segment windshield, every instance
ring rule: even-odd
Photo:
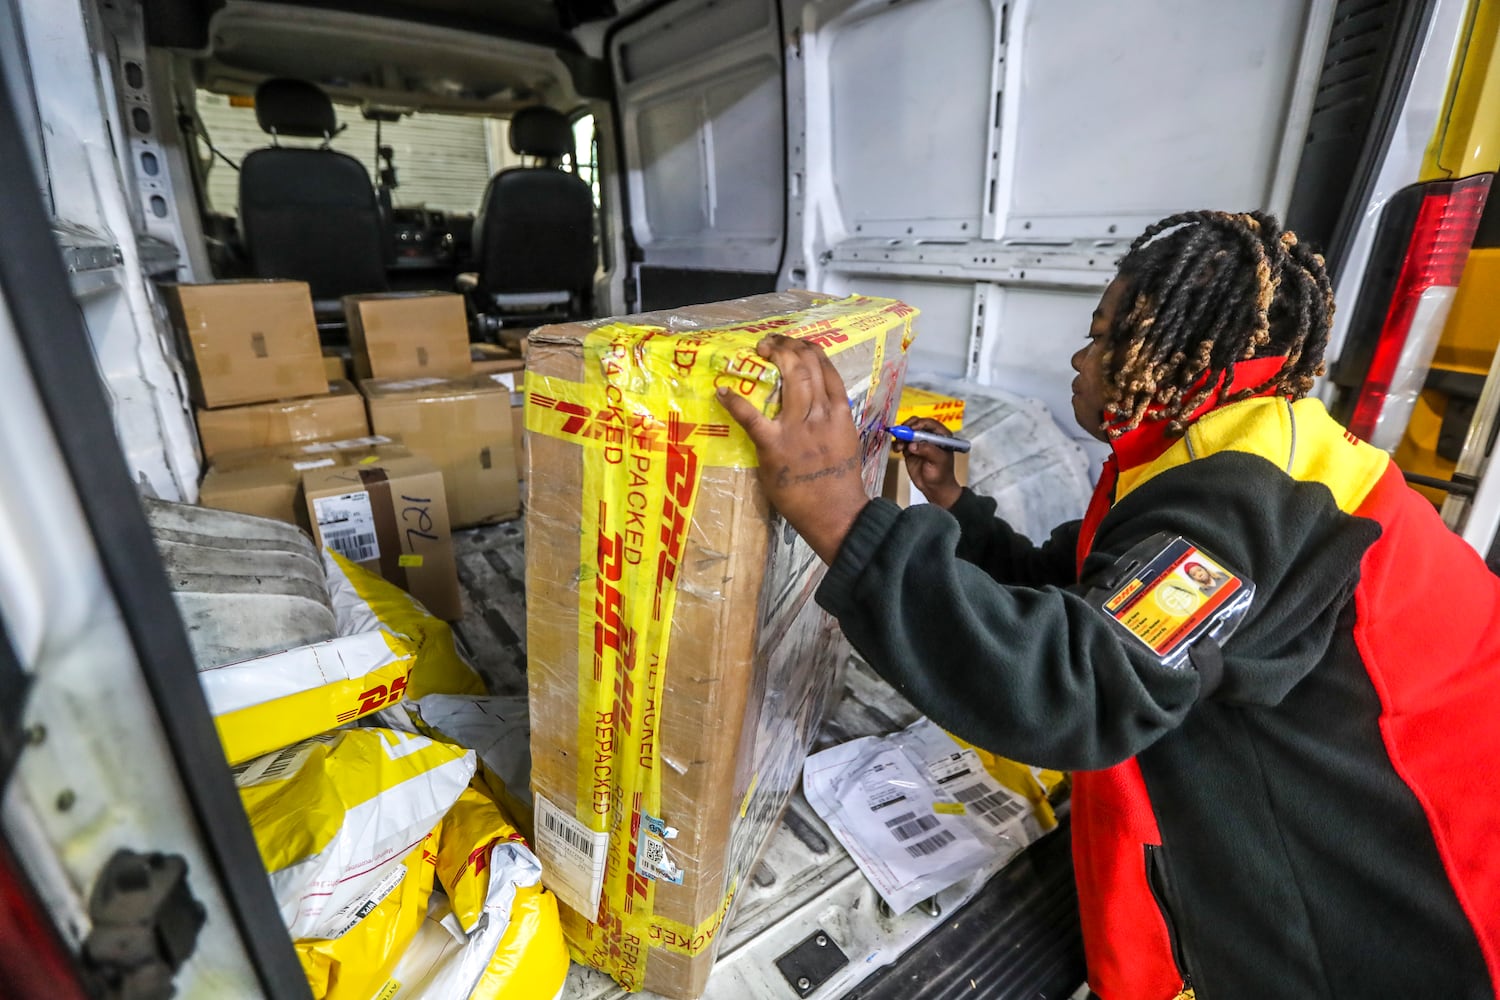
[[[392,202],[398,208],[423,208],[461,215],[476,212],[488,180],[499,170],[520,164],[520,158],[508,148],[508,122],[500,119],[461,115],[417,113],[381,126],[380,143],[392,148],[399,184],[392,192]],[[259,128],[253,105],[200,90],[197,105],[204,131],[217,149],[237,165],[250,152],[273,144],[271,138]],[[376,150],[376,123],[365,119],[354,107],[336,106],[338,121],[344,128],[332,141],[331,148],[360,160],[373,182],[380,176]],[[217,157],[209,172],[208,197],[213,212],[238,216],[238,174]],[[284,137],[279,140],[281,146],[317,148],[322,140]]]

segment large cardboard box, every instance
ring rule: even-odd
[[[373,433],[400,438],[412,452],[429,457],[442,469],[453,527],[458,528],[491,523],[517,516],[520,507],[511,416],[512,388],[491,376],[471,376],[462,378],[429,377],[400,380],[368,380],[360,384],[366,398]]]
[[[199,503],[204,506],[267,517],[307,527],[307,517],[300,493],[303,473],[316,469],[375,463],[384,459],[409,456],[410,452],[389,438],[368,436],[362,438],[229,453],[217,458],[208,468],[200,487]]]
[[[779,398],[777,371],[753,350],[762,334],[775,331],[825,345],[846,386],[862,435],[864,485],[877,496],[889,449],[884,427],[895,417],[914,309],[889,300],[789,292],[641,316],[541,328],[531,334],[526,380],[529,463],[527,530],[528,662],[537,843],[546,881],[564,905],[564,927],[577,954],[626,985],[684,999],[701,995],[736,898],[800,776],[802,760],[836,688],[843,639],[811,597],[824,568],[806,544],[771,511],[757,484],[754,450],[714,396],[721,384],[770,409]]]
[[[321,394],[328,390],[308,285],[302,282],[253,280],[167,286],[164,297],[177,333],[193,400],[203,407],[218,407]]]
[[[421,456],[382,459],[374,463],[309,470],[302,477],[311,531],[316,542],[374,570],[415,597],[433,615],[451,621],[463,616],[442,474],[432,462]]]
[[[342,349],[324,347],[323,352],[323,361],[326,380],[330,382],[341,380],[350,380],[352,376],[352,362]]]
[[[385,378],[448,377],[472,374],[466,309],[461,295],[436,292],[377,293],[344,297],[343,302],[347,321],[356,379]]]
[[[323,440],[341,440],[369,435],[369,428],[363,399],[353,385],[345,380],[328,383],[325,395],[216,409],[199,409],[196,415],[204,456],[210,459],[226,453]]]

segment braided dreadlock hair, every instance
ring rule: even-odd
[[[1216,404],[1232,402],[1272,390],[1296,400],[1307,394],[1322,369],[1333,313],[1333,292],[1322,260],[1268,214],[1198,211],[1173,215],[1148,228],[1132,245],[1118,267],[1125,292],[1104,346],[1105,428],[1112,439],[1148,421],[1166,421],[1168,436],[1182,436],[1197,411],[1217,393]],[[1260,357],[1285,355],[1287,361],[1274,376],[1261,385],[1229,394],[1236,362]]]

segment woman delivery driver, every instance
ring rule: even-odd
[[[869,663],[941,726],[982,747],[1036,765],[1074,770],[1073,847],[1091,988],[1105,1000],[1331,998],[1495,996],[1500,967],[1500,582],[1406,484],[1386,454],[1349,436],[1307,392],[1320,371],[1334,304],[1322,261],[1268,215],[1192,212],[1160,221],[1135,241],[1095,311],[1087,343],[1073,356],[1075,417],[1113,450],[1087,514],[1037,547],[993,517],[994,503],[956,485],[949,453],[926,444],[905,449],[912,480],[933,503],[905,510],[861,492],[856,434],[840,382],[817,347],[773,336],[760,349],[784,374],[781,414],[770,420],[737,396],[722,400],[759,448],[761,481],[771,501],[831,567],[817,597]],[[1170,662],[1087,597],[1126,553],[1159,533],[1181,540],[1255,588],[1240,628]]]

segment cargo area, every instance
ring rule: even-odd
[[[1500,4],[1271,0],[1250,5],[1019,0],[349,0],[0,0],[0,310],[0,437],[12,472],[0,481],[0,884],[0,946],[35,946],[19,1000],[250,1000],[1087,1000],[1067,773],[999,756],[940,729],[863,661],[815,597],[827,567],[765,497],[753,444],[716,395],[726,389],[769,417],[781,406],[781,374],[755,347],[770,332],[818,345],[851,408],[863,492],[907,508],[928,503],[887,430],[926,417],[969,442],[955,475],[1033,544],[1086,512],[1110,447],[1076,425],[1073,357],[1131,239],[1159,217],[1205,206],[1272,211],[1325,253],[1338,307],[1315,397],[1397,461],[1450,527],[1500,568],[1500,475],[1489,460],[1500,415],[1491,259],[1500,242],[1484,115],[1500,107]]]

